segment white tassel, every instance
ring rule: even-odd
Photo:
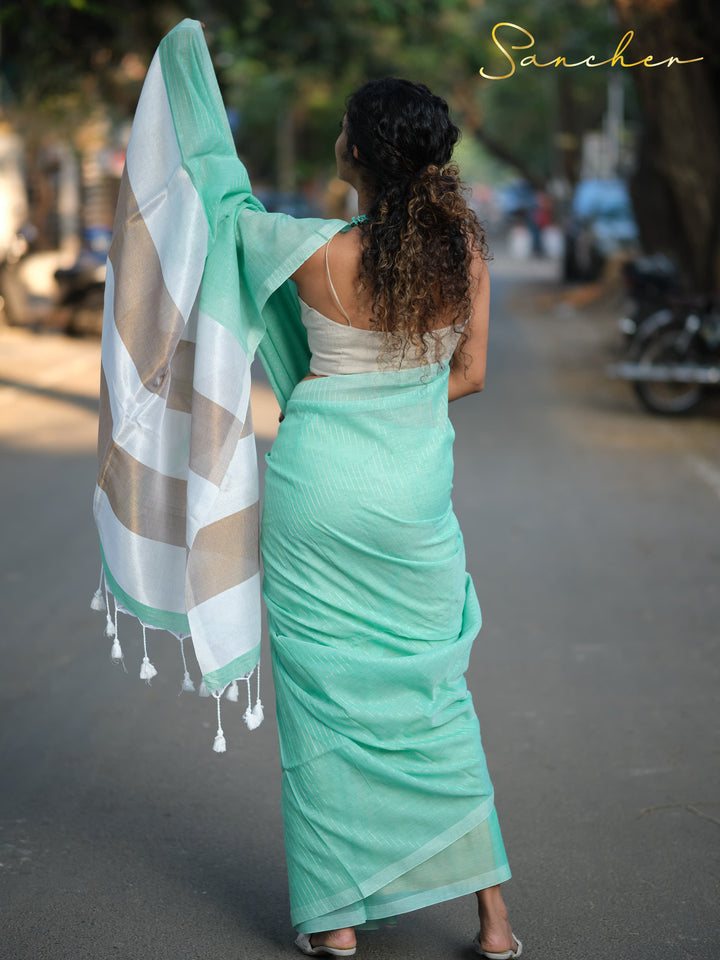
[[[118,663],[123,662],[124,657],[120,643],[117,637],[115,637],[112,645],[111,652],[111,659],[114,663]]]
[[[181,636],[179,639],[184,670],[184,675],[179,696],[183,691],[191,692],[195,692],[195,686],[190,676],[187,665],[184,649],[184,641]]]
[[[254,708],[252,705],[250,674],[245,677],[247,685],[248,699],[248,705],[243,718],[249,730],[253,730],[260,726],[264,718],[263,706],[260,697],[260,665],[258,662],[257,667],[257,689],[256,702]]]
[[[233,702],[238,702],[239,698],[239,691],[237,683],[234,679],[227,688],[225,692],[225,697],[228,701]]]
[[[209,697],[211,694],[203,679],[200,685],[198,693],[200,697]]]
[[[149,683],[153,677],[154,677],[158,674],[156,669],[147,656],[144,656],[140,671],[140,679],[144,680]]]
[[[90,606],[92,610],[100,612],[105,612],[108,608],[103,597],[102,590],[103,586],[104,570],[101,562],[100,569],[100,574],[98,587],[93,595]]]
[[[107,609],[104,598],[100,589],[97,589],[93,595],[90,605],[91,610],[99,612],[106,612]]]
[[[144,656],[140,671],[140,679],[144,680],[149,684],[152,678],[156,676],[158,671],[156,669],[149,659],[147,647],[146,625],[142,623],[144,651]]]
[[[117,634],[116,628],[111,619],[108,612],[106,625],[105,630],[105,636],[109,638],[114,638]]]
[[[249,706],[244,714],[244,718],[249,730],[253,730],[260,726],[264,718],[263,704],[259,698],[252,710]]]
[[[213,695],[216,699],[217,703],[218,723],[218,727],[213,746],[213,750],[217,753],[223,753],[227,751],[227,746],[223,730],[221,725],[220,708],[220,695],[213,692]]]

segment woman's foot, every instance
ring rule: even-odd
[[[306,955],[319,955],[326,954],[340,956],[350,956],[355,953],[356,945],[356,940],[354,928],[340,928],[342,929],[314,933],[310,935],[300,934],[295,943]]]
[[[321,946],[327,946],[336,949],[349,949],[356,946],[356,937],[354,927],[349,927],[331,931],[315,933],[310,936],[311,945],[314,947]]]
[[[477,941],[481,949],[489,954],[501,954],[510,951],[519,956],[520,943],[513,935],[506,907],[500,891],[500,886],[496,885],[477,892],[478,904],[478,912],[480,920],[480,932],[477,937]]]

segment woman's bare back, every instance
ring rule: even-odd
[[[359,283],[362,254],[362,236],[359,229],[351,229],[337,234],[304,262],[292,276],[302,300],[329,319],[343,326],[348,326],[348,316],[353,327],[372,330],[372,295]],[[451,382],[451,399],[481,389],[484,381],[489,303],[489,283],[485,261],[479,255],[472,264],[472,313],[466,328],[467,338],[465,352],[471,363],[451,372]],[[438,305],[435,328],[446,327],[452,323],[453,312]],[[303,379],[315,378],[316,374],[310,374]],[[328,274],[335,289],[334,296]]]

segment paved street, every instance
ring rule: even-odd
[[[720,412],[717,402],[700,417],[680,422],[651,418],[639,409],[627,384],[607,381],[602,373],[616,336],[603,311],[579,311],[561,302],[545,264],[525,268],[501,259],[493,266],[493,316],[488,380],[484,394],[457,401],[450,410],[456,429],[454,500],[484,617],[469,673],[513,873],[505,894],[528,960],[716,960],[720,946],[720,668]],[[11,960],[273,960],[293,957],[279,811],[279,769],[268,658],[263,656],[266,723],[251,734],[242,723],[243,702],[223,707],[228,754],[214,755],[215,702],[178,692],[183,674],[176,641],[167,635],[152,637],[152,658],[160,673],[149,689],[138,678],[141,632],[127,617],[120,621],[129,674],[111,664],[101,616],[87,608],[98,578],[99,556],[91,513],[99,343],[0,329],[0,479],[2,499],[0,737],[0,956]],[[475,908],[467,897],[407,916],[387,931],[361,934],[358,957],[368,960],[470,960]],[[261,464],[278,418],[269,389],[258,382],[253,405]]]

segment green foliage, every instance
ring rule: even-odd
[[[126,0],[122,4],[83,0],[4,0],[1,13],[4,86],[18,103],[36,108],[65,97],[79,102],[94,98],[109,103],[117,115],[132,113],[139,86],[135,71],[127,71],[127,55],[146,63],[163,33],[185,15],[204,20],[226,102],[241,115],[238,146],[251,165],[265,180],[274,177],[277,117],[291,116],[296,133],[296,164],[301,178],[317,169],[332,169],[332,146],[347,95],[368,78],[397,74],[421,81],[448,98],[468,135],[484,136],[542,179],[550,175],[556,162],[555,137],[570,124],[572,133],[597,125],[605,104],[606,71],[576,68],[565,87],[564,110],[559,111],[559,69],[521,68],[509,80],[483,81],[477,71],[506,63],[491,40],[492,27],[501,20],[517,23],[535,36],[538,58],[549,59],[560,54],[579,59],[593,53],[610,55],[619,37],[604,0],[409,0],[403,3],[380,0],[188,0],[181,3]]]
[[[483,67],[485,73],[495,76],[510,72],[511,64],[492,39],[493,26],[501,21],[515,24],[531,34],[531,39],[512,27],[498,28],[497,39],[513,58],[515,72],[505,79],[488,80],[481,77],[472,94],[483,134],[495,141],[500,141],[541,180],[564,170],[560,167],[559,144],[573,144],[576,152],[583,132],[600,128],[606,104],[609,67],[551,67],[520,66],[521,58],[533,53],[541,64],[562,56],[570,63],[581,61],[593,54],[600,60],[611,57],[621,36],[607,0],[518,0],[502,3],[490,1],[474,10],[473,33],[482,40],[475,53],[476,71]],[[522,47],[533,39],[534,43],[526,49],[511,50],[511,43]]]
[[[80,92],[88,98],[95,94],[111,103],[118,97],[124,107],[126,97],[117,88],[133,77],[123,78],[122,60],[128,55],[147,63],[162,36],[182,17],[179,6],[173,3],[159,3],[126,0],[122,3],[101,3],[96,0],[25,0],[2,5],[0,68],[15,100],[27,105],[41,104],[45,100]]]

